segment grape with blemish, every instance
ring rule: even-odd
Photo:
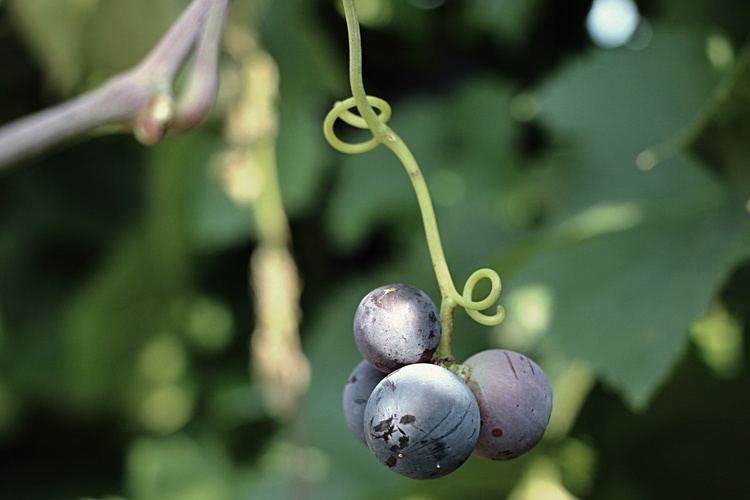
[[[432,300],[423,292],[414,286],[399,284],[393,284],[377,288],[364,297],[357,308],[354,319],[354,336],[357,347],[365,359],[376,368],[388,374],[401,367],[416,363],[429,362],[436,350],[441,338],[441,324],[439,314]]]
[[[441,477],[454,471],[464,463],[473,451],[479,435],[480,417],[477,401],[468,386],[458,377],[444,368],[431,364],[412,364],[395,371],[384,378],[373,390],[366,407],[364,417],[364,430],[368,446],[376,457],[394,472],[413,479],[428,479]]]
[[[490,349],[475,354],[462,363],[472,371],[468,383],[477,400],[481,416],[481,428],[474,455],[494,460],[506,460],[518,457],[533,448],[541,439],[549,422],[552,406],[552,393],[550,384],[544,371],[531,359],[516,352],[499,349]]]

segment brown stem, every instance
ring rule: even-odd
[[[177,107],[176,117],[170,130],[179,133],[186,132],[199,124],[209,112],[212,107],[218,87],[218,62],[221,37],[228,8],[228,1],[214,3],[211,7],[199,37],[185,87],[182,91]]]
[[[102,125],[118,125],[133,132],[140,141],[147,144],[155,143],[176,120],[178,132],[189,130],[199,123],[209,111],[216,92],[219,43],[227,10],[230,0],[193,0],[156,46],[139,65],[110,79],[98,88],[85,94],[0,127],[0,170]],[[176,112],[172,96],[172,80],[192,50],[197,51],[195,63],[187,76],[187,95]]]

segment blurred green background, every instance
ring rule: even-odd
[[[343,386],[359,358],[350,329],[356,305],[370,289],[392,282],[410,283],[439,298],[409,177],[387,149],[349,157],[332,150],[322,137],[322,119],[334,101],[348,96],[345,23],[335,0],[235,0],[230,15],[231,31],[247,29],[279,65],[278,173],[302,283],[300,336],[312,369],[309,388],[293,418],[277,419],[264,406],[260,381],[251,375],[249,343],[255,322],[247,263],[258,242],[251,210],[231,203],[211,165],[225,146],[224,119],[232,104],[237,62],[225,57],[219,101],[210,119],[198,130],[146,149],[128,135],[99,135],[27,161],[0,175],[0,499],[130,498],[137,499],[565,499],[750,498],[750,441],[746,327],[750,309],[750,223],[750,48],[746,47],[750,4],[745,0],[570,1],[534,0],[361,0],[365,83],[369,93],[388,99],[395,110],[390,124],[411,147],[431,188],[449,267],[459,288],[474,269],[492,266],[502,276],[507,320],[496,328],[482,327],[457,312],[455,350],[459,360],[490,346],[526,352],[544,368],[554,385],[555,408],[545,439],[533,452],[505,464],[472,458],[456,473],[432,482],[415,482],[392,474],[349,434],[340,409]],[[1,0],[0,8],[0,124],[88,90],[141,60],[186,4],[184,0]]]

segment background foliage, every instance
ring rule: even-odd
[[[320,126],[332,102],[347,96],[345,28],[336,1],[236,1],[230,14],[233,27],[259,27],[259,40],[280,66],[278,172],[303,282],[301,336],[312,367],[312,383],[298,415],[290,421],[274,420],[263,408],[259,385],[248,373],[248,340],[254,324],[247,278],[248,258],[257,241],[251,215],[225,197],[211,160],[223,146],[222,119],[232,100],[221,97],[211,120],[197,131],[147,149],[125,136],[99,136],[35,159],[0,177],[0,498],[125,497],[141,499],[319,498],[323,499],[572,498],[746,498],[749,434],[742,408],[749,408],[746,329],[750,291],[748,200],[750,49],[745,47],[750,6],[745,0],[638,1],[644,22],[631,45],[615,49],[596,47],[588,38],[584,22],[592,2],[375,0],[361,3],[366,88],[394,105],[392,126],[413,150],[432,190],[449,265],[458,283],[479,267],[492,266],[503,276],[506,322],[490,330],[458,314],[455,351],[460,359],[491,345],[519,350],[533,356],[550,376],[556,393],[553,420],[539,449],[510,463],[489,463],[473,458],[451,477],[417,483],[391,474],[348,434],[340,409],[341,390],[359,356],[351,338],[351,320],[360,298],[371,289],[389,282],[411,283],[438,298],[415,200],[401,167],[386,149],[347,158],[327,147]],[[18,1],[0,2],[0,124],[81,92],[139,61],[185,5],[181,0]],[[232,63],[227,59],[224,87],[232,87]]]

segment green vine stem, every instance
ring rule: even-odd
[[[367,152],[382,144],[390,148],[406,169],[416,194],[421,213],[429,250],[441,294],[440,312],[442,324],[442,337],[435,356],[435,361],[457,373],[460,369],[452,355],[453,319],[456,306],[462,306],[471,318],[481,324],[489,326],[499,324],[504,318],[504,309],[498,305],[494,314],[488,315],[480,312],[490,307],[498,300],[501,290],[501,280],[494,270],[485,268],[475,271],[468,279],[461,294],[457,292],[452,280],[443,251],[431,198],[424,178],[415,158],[404,142],[387,124],[391,116],[391,107],[385,100],[366,95],[362,77],[361,38],[354,0],[343,0],[350,52],[350,84],[353,96],[335,104],[324,120],[324,134],[330,145],[342,153],[355,154]],[[356,128],[370,130],[373,136],[369,140],[358,143],[347,143],[338,138],[333,129],[334,123],[339,119]],[[484,300],[473,301],[473,288],[481,279],[490,279],[491,291]],[[356,107],[358,115],[350,111]]]

